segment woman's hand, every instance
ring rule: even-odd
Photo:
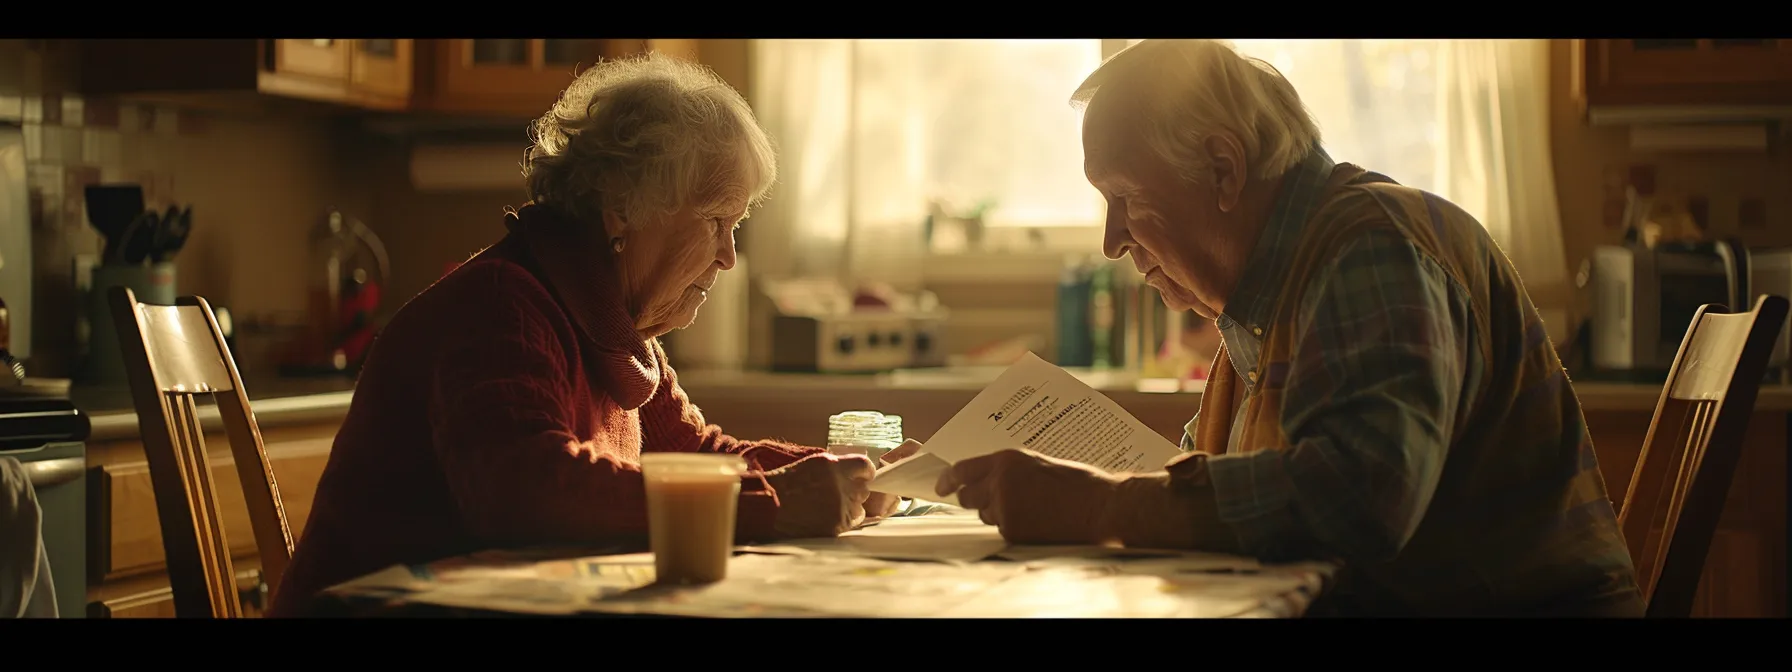
[[[866,519],[865,503],[870,494],[869,486],[876,471],[870,458],[862,455],[836,455],[823,453],[810,456],[765,474],[765,479],[775,491],[780,505],[774,523],[774,531],[785,538],[802,538],[835,536],[855,528]]]
[[[901,496],[872,491],[866,501],[864,507],[868,520],[874,520],[884,518],[895,514],[900,505]],[[891,464],[907,458],[919,451],[924,446],[919,442],[911,439],[905,441],[902,445],[884,454],[880,460],[885,464]]]

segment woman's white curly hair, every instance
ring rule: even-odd
[[[623,59],[602,61],[580,74],[545,115],[533,122],[530,131],[532,142],[523,171],[530,199],[578,220],[600,226],[603,211],[614,211],[633,227],[689,206],[707,212],[735,203],[758,204],[776,180],[775,149],[742,96],[707,67],[655,52]]]

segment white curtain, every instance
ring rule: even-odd
[[[1552,159],[1550,128],[1549,41],[1522,39],[1498,40],[1442,40],[1438,72],[1438,111],[1442,129],[1436,169],[1439,192],[1479,218],[1513,261],[1534,300],[1551,308],[1562,307],[1568,298],[1568,277]]]
[[[766,203],[752,214],[743,231],[746,253],[753,259],[750,268],[756,277],[835,276],[846,272],[844,257],[849,229],[852,102],[852,40],[753,40],[749,100],[778,150],[779,179]]]
[[[882,86],[861,87],[865,45],[858,40],[755,39],[750,101],[779,150],[780,178],[765,206],[753,216],[748,247],[756,275],[779,277],[835,277],[844,281],[875,280],[910,289],[919,282],[925,200],[921,179],[924,157],[917,155],[923,117],[914,110],[925,85],[904,69],[875,78]]]
[[[1101,40],[824,40],[754,39],[750,99],[767,130],[779,144],[781,179],[766,207],[748,225],[747,243],[757,274],[835,276],[847,281],[877,281],[911,289],[920,284],[927,257],[924,224],[934,203],[955,216],[989,204],[985,225],[994,228],[1056,227],[1092,230],[1101,223],[1104,203],[1082,175],[1080,113],[1069,105],[1070,91],[1100,63]]]
[[[1098,41],[1059,41],[754,40],[751,101],[779,147],[781,178],[769,203],[748,222],[747,245],[755,274],[823,275],[905,282],[924,264],[919,227],[929,199],[974,200],[992,193],[998,202],[992,225],[1047,226],[1056,212],[1064,223],[1099,226],[1099,200],[1081,177],[1079,123],[1064,100],[1100,59]],[[1565,306],[1568,287],[1549,136],[1549,52],[1547,40],[1331,40],[1235,39],[1240,52],[1268,60],[1290,79],[1320,123],[1327,147],[1336,159],[1353,162],[1450,199],[1481,220],[1513,261],[1539,305]]]

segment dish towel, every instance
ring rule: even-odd
[[[12,456],[0,456],[0,618],[59,618],[50,569],[41,534],[41,513],[33,486],[22,463]]]

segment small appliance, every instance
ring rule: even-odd
[[[1652,377],[1664,374],[1671,366],[1696,311],[1704,304],[1721,304],[1733,310],[1746,309],[1753,300],[1751,258],[1748,248],[1734,239],[1705,242],[1659,243],[1652,247],[1637,243],[1596,248],[1590,260],[1589,282],[1592,295],[1591,357],[1594,370],[1614,374],[1628,373]]]
[[[332,208],[314,232],[312,239],[312,280],[310,289],[308,329],[291,344],[280,365],[280,372],[285,375],[353,375],[358,372],[377,331],[376,319],[390,272],[390,265],[386,250],[377,236],[360,221]]]

